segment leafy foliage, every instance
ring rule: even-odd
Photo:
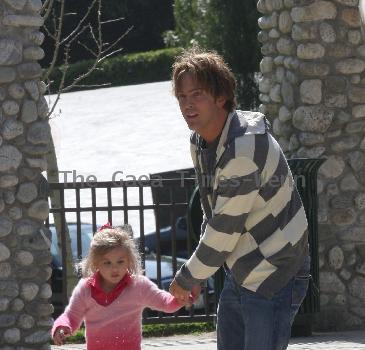
[[[175,31],[169,31],[164,34],[165,42],[168,46],[177,46],[188,47],[195,44],[207,49],[212,49],[223,55],[235,74],[238,83],[237,96],[240,107],[245,109],[257,107],[259,102],[258,97],[258,88],[255,79],[255,75],[259,70],[259,63],[261,56],[257,35],[258,31],[257,21],[259,16],[256,6],[256,0],[174,0]]]
[[[160,324],[143,325],[143,338],[152,337],[158,337],[174,335],[179,334],[197,334],[206,332],[210,332],[215,330],[213,323],[209,322],[203,322],[199,323],[192,323],[170,324]]]
[[[86,88],[91,89],[86,85],[102,85],[107,83],[113,86],[136,84],[151,82],[161,81],[170,79],[171,69],[172,64],[176,56],[181,53],[182,48],[172,48],[133,54],[120,55],[107,59],[101,63],[99,68],[93,71],[83,82]],[[86,60],[76,63],[70,65],[66,75],[66,84],[70,82],[82,72],[88,69],[94,62]],[[62,65],[52,72],[51,78],[54,82],[53,86],[57,86],[62,75]],[[79,91],[83,87],[78,87]]]

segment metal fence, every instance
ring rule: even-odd
[[[181,257],[188,258],[197,244],[197,235],[201,213],[194,209],[194,198],[195,180],[192,169],[182,169],[163,173],[151,174],[149,180],[102,182],[50,183],[50,190],[60,197],[60,207],[50,209],[51,214],[58,216],[61,222],[61,241],[59,245],[63,262],[67,260],[65,245],[66,239],[65,228],[67,223],[73,222],[75,234],[76,248],[75,257],[80,259],[85,248],[83,245],[84,226],[87,222],[89,226],[88,232],[95,232],[97,228],[107,221],[113,224],[130,223],[136,233],[143,264],[147,271],[151,262],[155,264],[155,276],[148,276],[157,283],[159,287],[167,289],[180,264],[184,261]],[[307,335],[311,333],[314,313],[319,312],[319,275],[316,174],[324,159],[292,159],[288,161],[305,208],[309,225],[309,243],[311,254],[311,268],[312,280],[306,297],[293,325],[300,328],[300,335]],[[216,298],[222,287],[222,276],[218,273],[215,277],[215,282],[210,279],[201,297],[199,307],[188,310],[183,309],[173,315],[148,312],[144,315],[143,323],[157,323],[203,321],[213,320],[216,315]],[[54,269],[53,282],[57,271],[61,287],[53,285],[53,292],[60,294],[60,304],[67,305],[66,285],[67,287],[66,267],[63,263],[59,270]],[[168,277],[164,272],[163,267],[169,265]],[[191,208],[188,219],[189,200]],[[147,253],[146,247],[153,248]]]
[[[178,223],[186,223],[186,216],[189,200],[195,185],[195,179],[191,177],[166,179],[155,174],[150,180],[99,182],[49,183],[49,190],[53,196],[58,196],[60,205],[56,207],[51,205],[50,216],[47,225],[51,230],[53,239],[57,241],[57,236],[53,219],[59,220],[61,229],[59,234],[60,242],[53,242],[53,266],[52,287],[54,295],[52,300],[56,310],[61,311],[67,303],[67,267],[65,263],[67,256],[66,246],[67,228],[70,234],[73,257],[76,261],[86,254],[88,241],[91,234],[108,221],[113,225],[128,223],[132,225],[142,260],[142,266],[148,276],[161,288],[167,288],[179,267],[185,260],[178,255],[182,249],[180,244],[184,245],[185,258],[191,254],[193,247],[193,242],[189,225],[178,226]],[[209,321],[215,317],[214,286],[210,290],[204,288],[198,304],[190,309],[183,308],[172,315],[147,310],[144,314],[143,320],[144,324],[153,323],[188,322]],[[154,245],[154,251],[146,249],[146,239],[149,246]],[[170,256],[165,256],[162,247],[167,248]]]

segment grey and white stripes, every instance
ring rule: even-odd
[[[304,209],[285,158],[277,142],[267,131],[267,124],[262,113],[235,111],[229,115],[219,141],[216,153],[216,163],[212,197],[202,198],[204,214],[208,220],[196,251],[177,274],[177,281],[183,288],[190,289],[192,285],[205,280],[225,263],[231,270],[236,281],[245,288],[259,293],[269,298],[292,278],[298,270],[308,252],[307,233],[307,223]],[[192,156],[200,186],[203,186],[201,163],[198,144],[199,135],[193,134],[191,141]]]

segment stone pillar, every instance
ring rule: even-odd
[[[365,46],[361,36],[358,0],[259,0],[258,9],[263,15],[259,20],[260,31],[258,38],[262,44],[263,59],[260,66],[262,74],[259,84],[261,104],[260,109],[271,118],[274,134],[289,157],[326,157],[327,161],[321,167],[318,180],[319,200],[319,240],[321,296],[321,312],[319,316],[319,327],[328,329],[361,327],[365,325],[365,139]]]
[[[48,108],[44,96],[46,85],[39,80],[42,70],[36,60],[43,59],[44,53],[40,46],[45,36],[38,30],[44,21],[39,14],[42,6],[41,0],[0,0],[0,220],[0,350],[25,349],[49,349],[49,332],[52,322],[51,316],[53,309],[49,301],[51,289],[47,282],[51,275],[48,231],[42,229],[44,220],[48,217],[48,203],[45,191],[41,184],[41,171],[45,170],[45,155],[49,150],[50,130],[48,122]]]

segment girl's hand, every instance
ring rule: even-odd
[[[175,278],[171,283],[169,289],[169,291],[180,303],[181,304],[185,305],[186,304],[190,301],[189,300],[190,291],[185,290],[181,287],[178,284]]]
[[[69,327],[61,326],[59,328],[58,326],[56,330],[54,333],[53,340],[55,344],[59,346],[64,344],[66,337],[70,336],[71,334],[71,330]]]
[[[190,294],[187,301],[185,302],[181,300],[175,298],[182,308],[184,305],[186,308],[190,308],[193,305],[194,301],[194,300],[191,294]]]

